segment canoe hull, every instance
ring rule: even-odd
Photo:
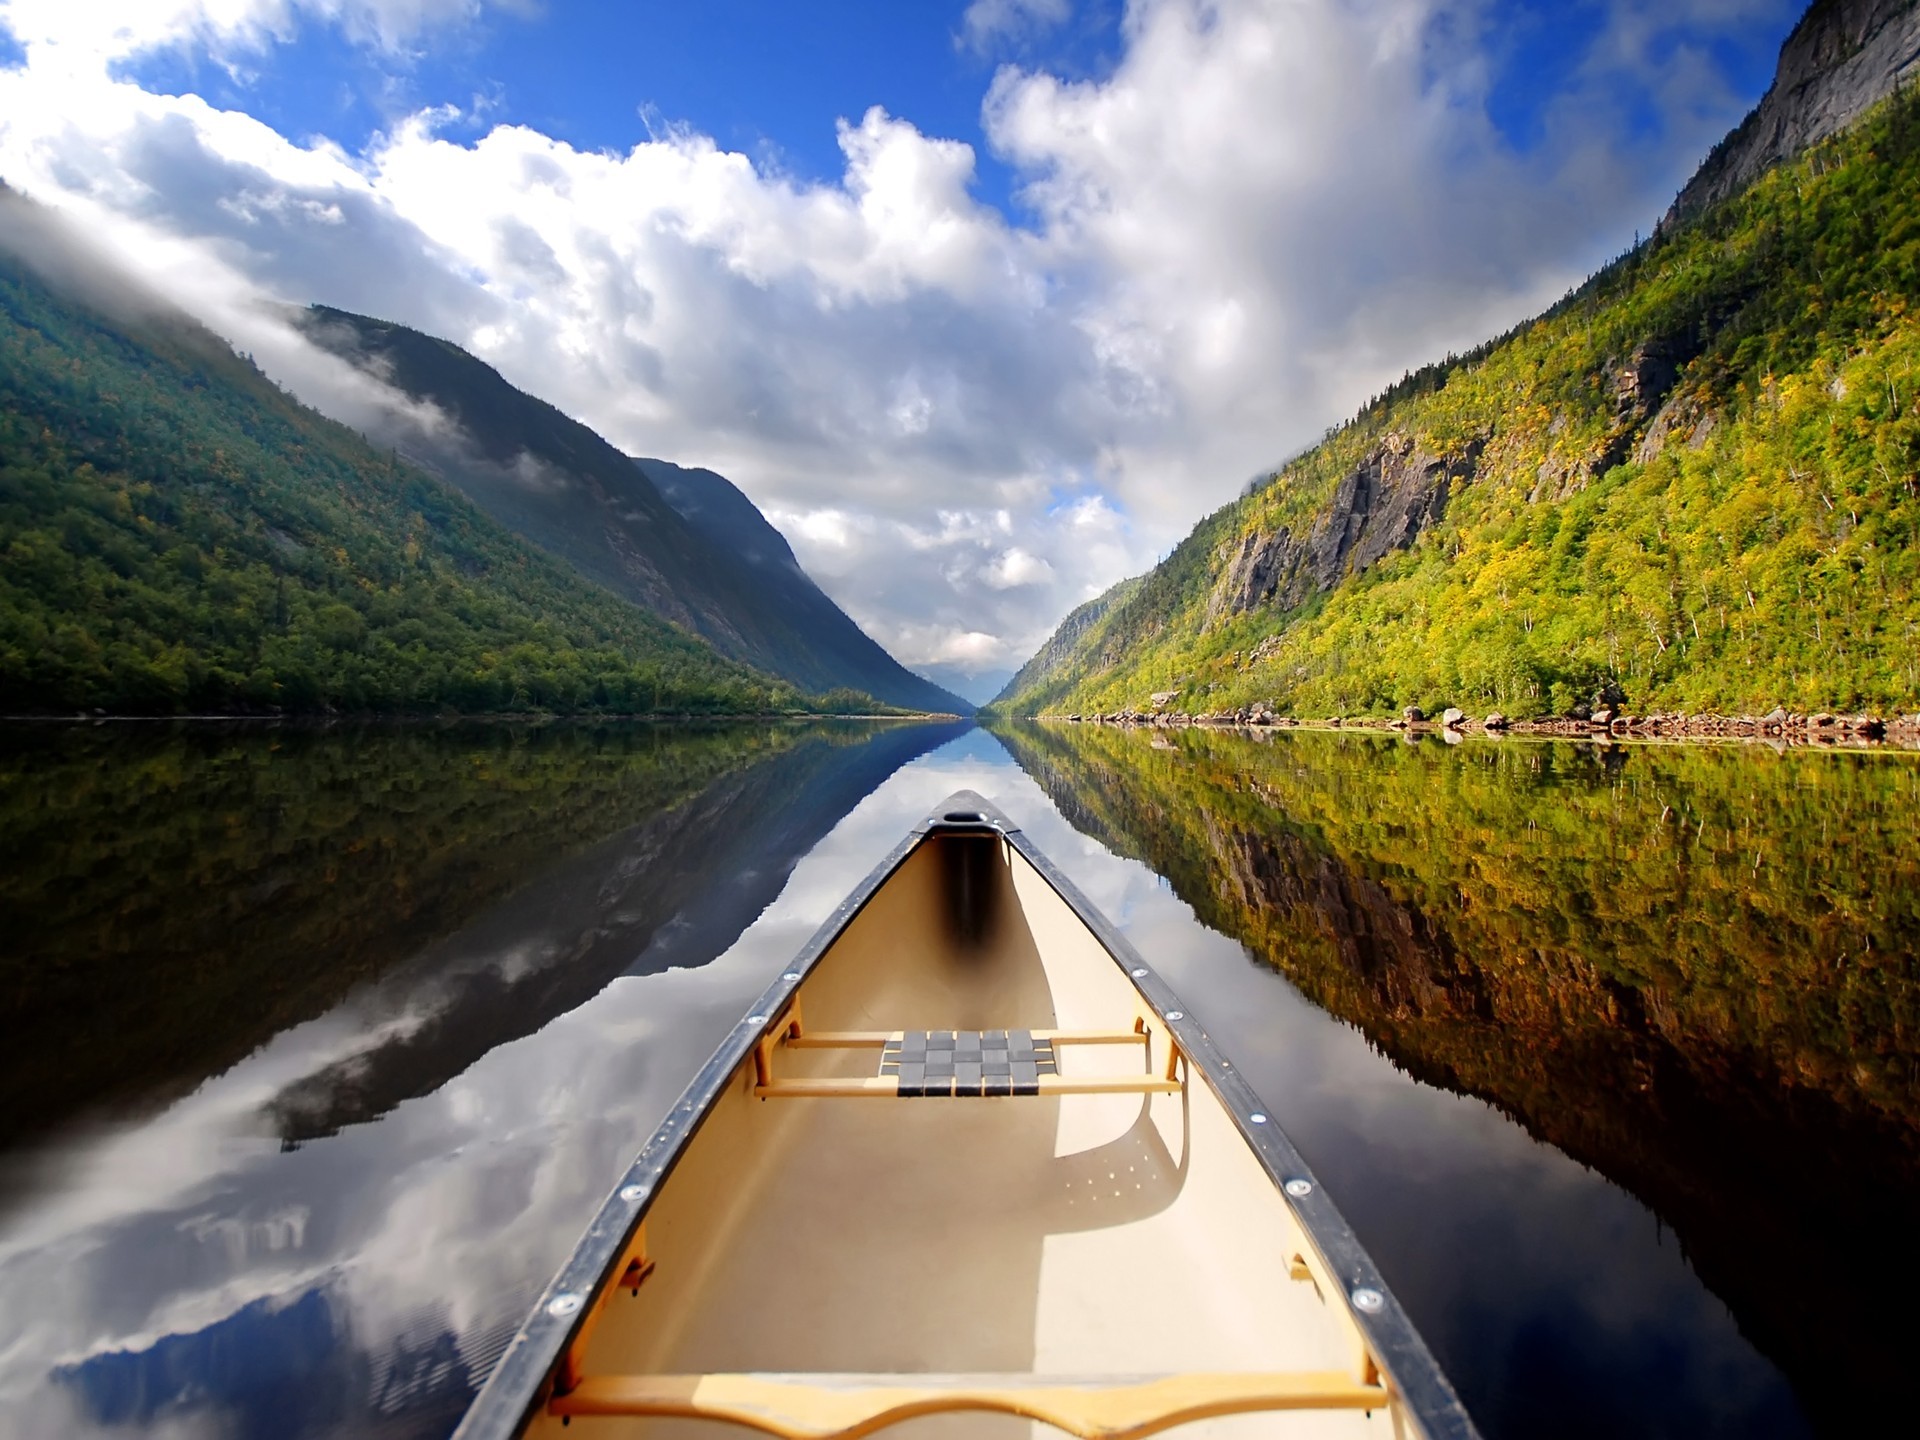
[[[554,1435],[576,1414],[594,1435],[839,1434],[885,1432],[905,1437],[1154,1433],[1140,1424],[1182,1416],[1180,1436],[1470,1434],[1471,1428],[1411,1328],[1285,1138],[1147,966],[1011,825],[976,797],[958,796],[906,840],[770,990],[654,1138],[581,1249],[500,1368],[546,1364],[526,1406],[477,1404],[461,1435]],[[992,1094],[997,1077],[957,1065],[959,1097],[900,1096],[898,1052],[914,1042],[988,1046],[1044,1040],[1055,1067],[1026,1094]],[[1235,1414],[1264,1377],[1263,1411]],[[1381,1304],[1365,1314],[1348,1300],[1356,1290]],[[1286,1384],[1316,1408],[1291,1409]]]

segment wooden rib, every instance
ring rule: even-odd
[[[1370,1410],[1387,1406],[1392,1397],[1382,1386],[1357,1384],[1340,1371],[1053,1379],[1026,1375],[806,1375],[730,1374],[591,1377],[549,1402],[549,1412],[563,1416],[667,1416],[715,1420],[745,1426],[785,1440],[854,1440],[918,1416],[965,1411],[1002,1413],[1040,1421],[1083,1440],[1133,1440],[1203,1418],[1270,1411],[1335,1409]]]
[[[582,1382],[584,1374],[582,1358],[610,1297],[619,1288],[635,1289],[651,1275],[656,1265],[648,1253],[645,1221],[636,1230],[621,1256],[606,1273],[617,1278],[614,1286],[601,1285],[593,1296],[587,1313],[563,1355],[558,1377],[560,1389],[569,1389]]]
[[[782,1079],[753,1087],[758,1098],[856,1097],[899,1098],[899,1082],[896,1076],[878,1077],[805,1077]],[[1184,1083],[1151,1075],[1074,1077],[1057,1075],[1038,1075],[1038,1095],[1180,1093]],[[957,1098],[1000,1098],[970,1092]],[[910,1096],[901,1098],[948,1098],[937,1094],[931,1097]]]
[[[882,1048],[887,1044],[902,1041],[906,1032],[845,1031],[841,1032],[806,1032],[785,1039],[785,1047],[792,1049],[820,1048],[835,1049]],[[1056,1045],[1075,1045],[1139,1043],[1148,1037],[1141,1031],[1082,1031],[1032,1030],[1028,1032],[1034,1042],[1050,1041]]]

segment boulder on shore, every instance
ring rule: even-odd
[[[1496,711],[1488,714],[1483,721],[1484,728],[1490,731],[1506,730],[1509,726],[1509,720],[1503,713]]]
[[[1442,719],[1443,726],[1450,729],[1456,728],[1464,724],[1467,718],[1465,712],[1457,707],[1449,707],[1443,712]]]
[[[1416,705],[1407,705],[1402,712],[1402,720],[1409,724],[1418,723],[1425,721],[1424,712]]]

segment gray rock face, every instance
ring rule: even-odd
[[[1248,534],[1226,560],[1209,605],[1210,622],[1271,604],[1283,609],[1295,608],[1317,592],[1330,590],[1350,573],[1359,574],[1395,550],[1411,548],[1421,532],[1442,518],[1455,483],[1471,477],[1481,449],[1477,440],[1464,456],[1451,460],[1432,455],[1401,435],[1388,435],[1342,480],[1304,538],[1283,527],[1273,532]]]
[[[1844,128],[1903,81],[1920,76],[1920,0],[1816,0],[1784,43],[1774,83],[1753,112],[1709,155],[1660,223],[1664,229],[1739,191],[1765,171]]]
[[[1597,448],[1578,456],[1551,455],[1539,465],[1529,503],[1563,500],[1637,453],[1644,460],[1664,443],[1665,429],[1648,452],[1646,439],[1669,413],[1664,404],[1684,368],[1701,349],[1697,335],[1654,336],[1608,367],[1607,380],[1613,395],[1612,423]],[[1635,452],[1635,441],[1641,442],[1641,452]]]

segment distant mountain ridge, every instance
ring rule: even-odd
[[[1118,582],[1100,595],[1078,607],[1067,616],[1048,640],[1009,680],[1002,695],[1017,695],[1039,691],[1049,686],[1072,664],[1082,641],[1115,607],[1129,600],[1140,585],[1142,577],[1132,577]]]
[[[392,440],[511,529],[606,587],[707,640],[721,653],[814,692],[852,688],[892,705],[935,713],[971,714],[973,705],[906,669],[858,627],[802,570],[784,538],[734,485],[714,472],[627,456],[591,429],[511,385],[496,370],[456,345],[398,324],[317,305],[297,314],[308,337],[414,400],[429,402],[457,427],[453,434],[425,430],[395,416]]]

